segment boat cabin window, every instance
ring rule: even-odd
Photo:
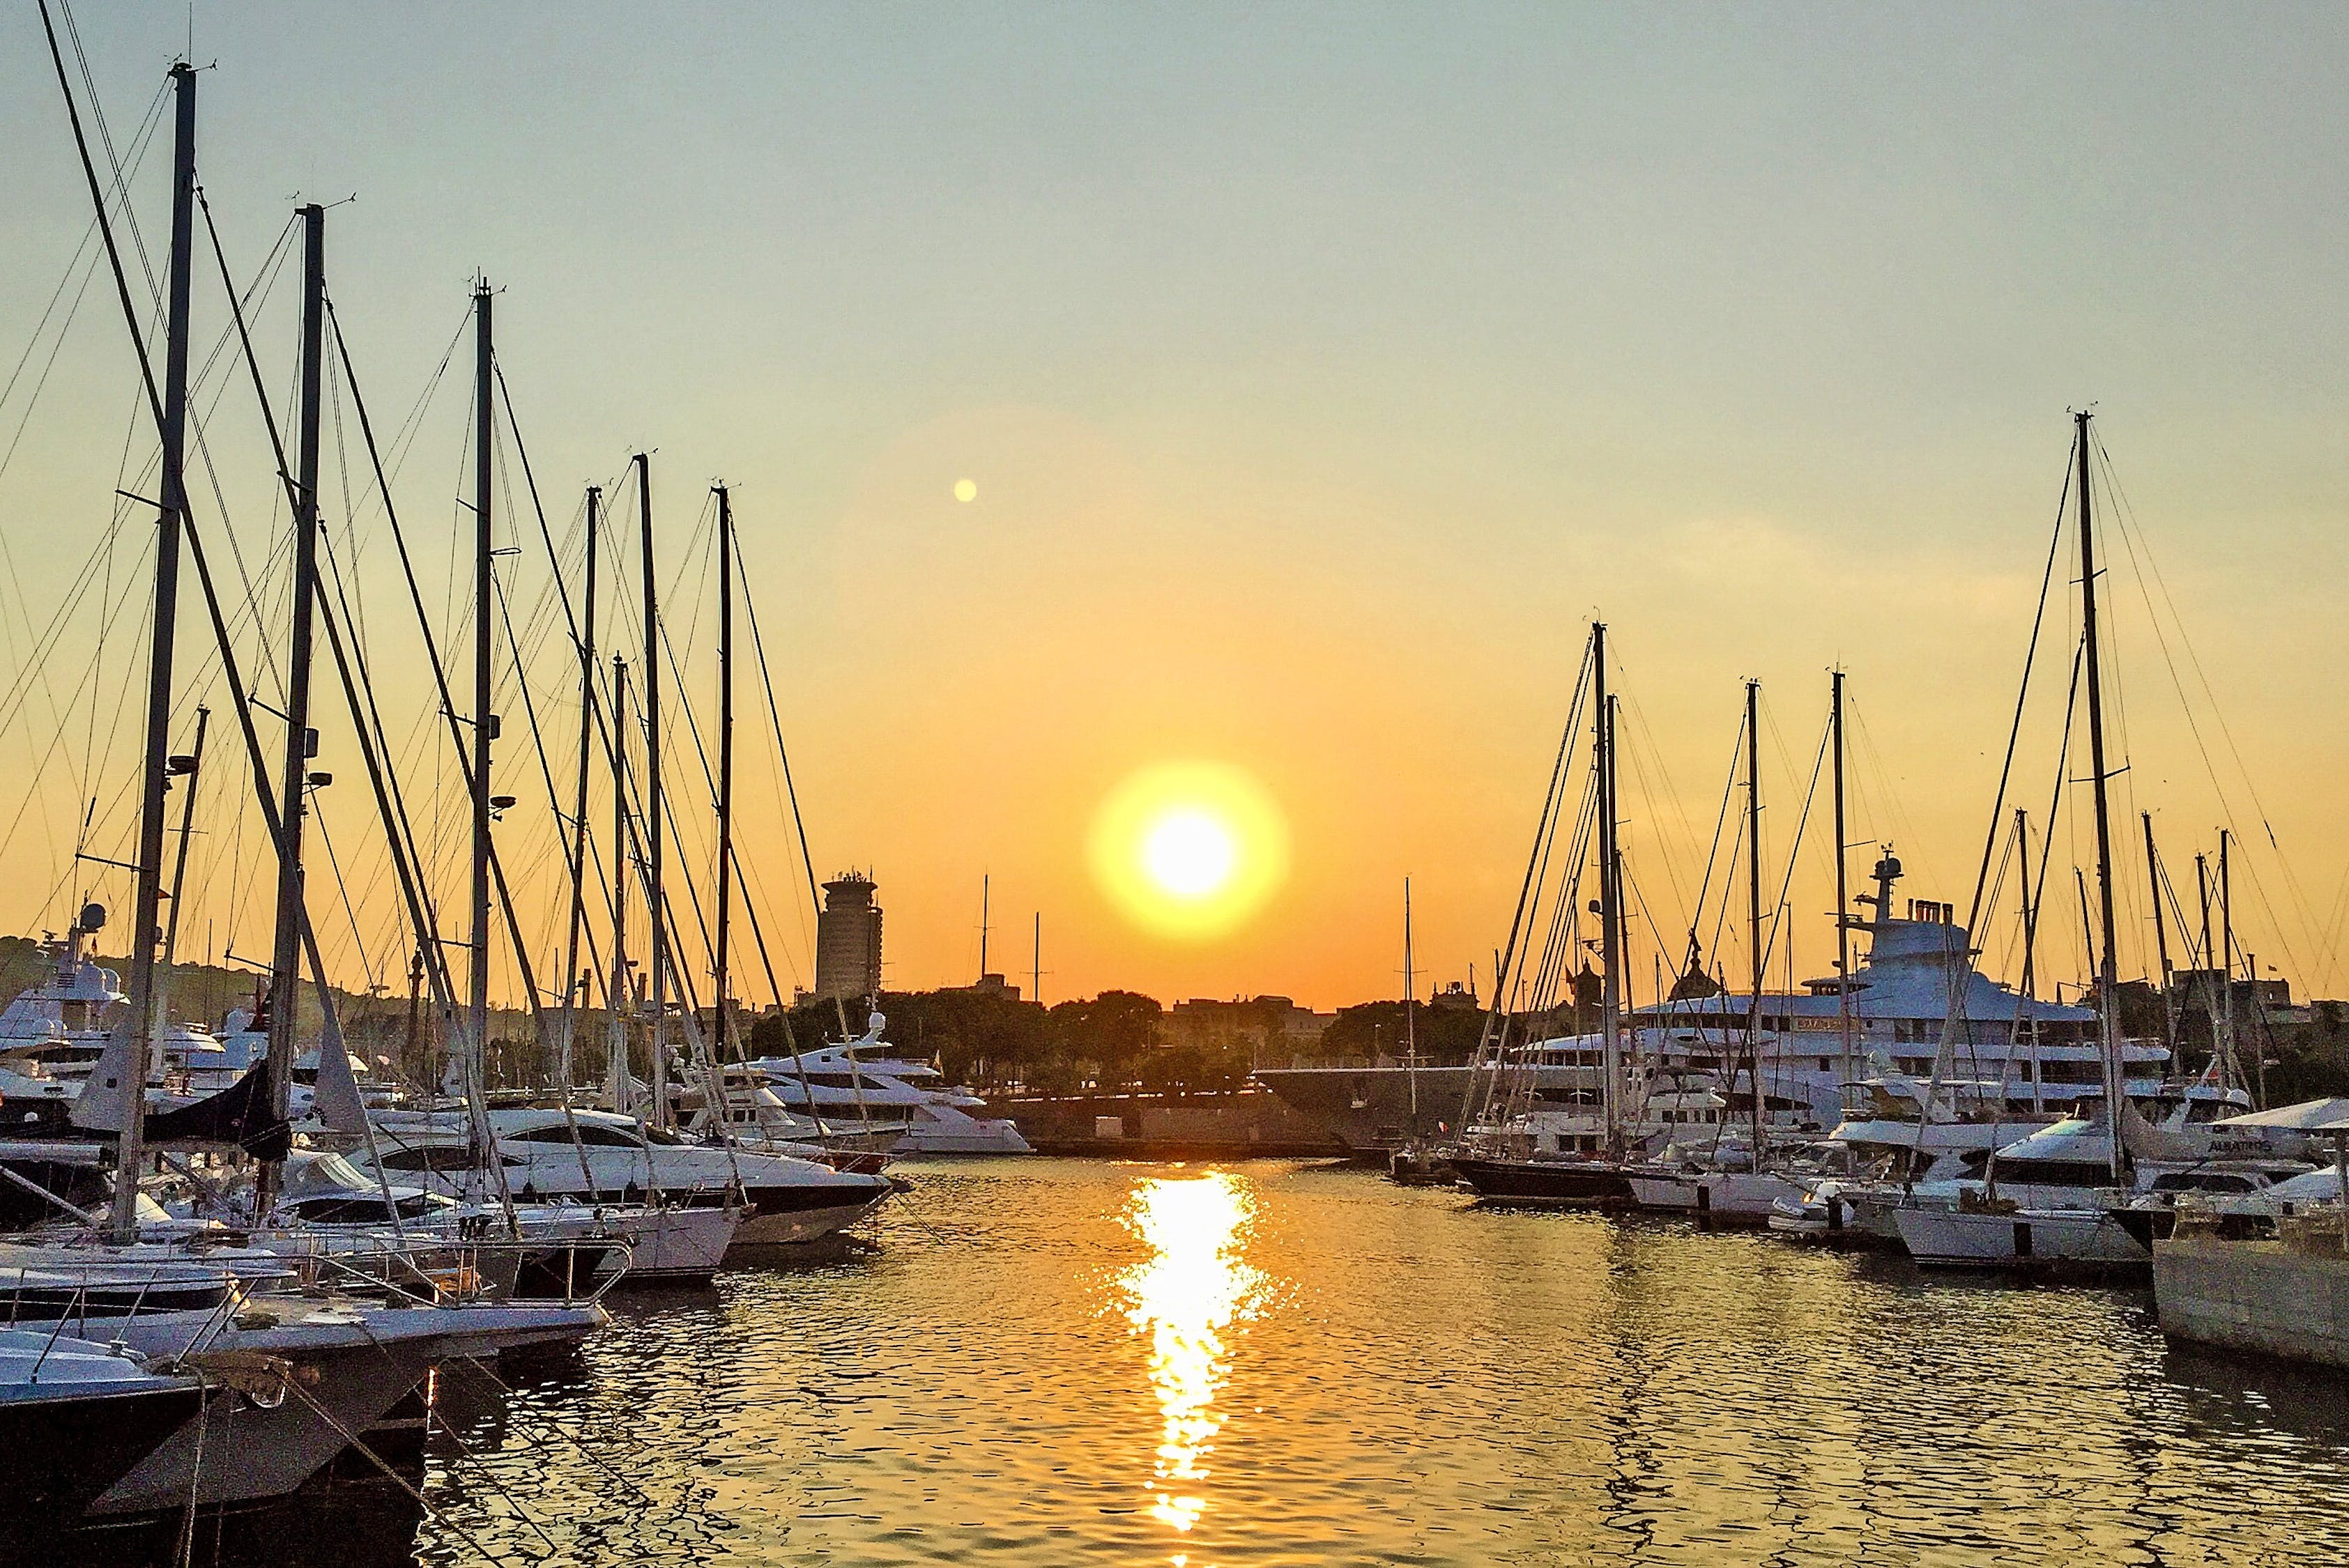
[[[304,1221],[316,1223],[387,1223],[388,1216],[386,1202],[378,1194],[322,1195],[302,1200],[291,1205],[293,1212]],[[393,1205],[401,1219],[421,1218],[437,1207],[448,1206],[425,1193],[409,1193]]]
[[[2166,1173],[2157,1177],[2152,1184],[2152,1191],[2158,1192],[2200,1191],[2205,1192],[2245,1193],[2257,1190],[2258,1184],[2250,1177],[2240,1173],[2184,1171]]]
[[[2058,1160],[2002,1160],[1997,1166],[2000,1180],[2020,1183],[2100,1188],[2110,1184],[2113,1179],[2107,1165],[2102,1162]]]
[[[460,1173],[475,1169],[474,1164],[461,1146],[428,1146],[424,1147],[393,1149],[384,1152],[377,1162],[382,1170],[411,1172]],[[525,1163],[521,1159],[509,1155],[502,1157],[502,1163],[509,1167]]]
[[[636,1148],[640,1145],[631,1132],[595,1122],[581,1122],[576,1129],[578,1141],[584,1146]],[[569,1144],[572,1140],[573,1129],[565,1125],[553,1124],[505,1136],[506,1142]]]

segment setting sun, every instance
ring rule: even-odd
[[[1226,824],[1203,808],[1179,806],[1164,812],[1146,832],[1142,857],[1149,876],[1164,892],[1179,898],[1195,899],[1212,894],[1231,878],[1237,855],[1232,834]]]
[[[1278,809],[1259,783],[1241,769],[1219,763],[1183,762],[1154,766],[1134,774],[1112,792],[1096,816],[1092,837],[1092,869],[1103,892],[1135,923],[1165,935],[1203,939],[1233,929],[1257,910],[1286,878],[1288,855],[1287,825]]]

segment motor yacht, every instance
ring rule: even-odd
[[[272,1227],[253,1232],[251,1243],[289,1256],[382,1254],[435,1241],[452,1253],[486,1237],[507,1235],[535,1247],[525,1253],[516,1276],[517,1294],[541,1295],[609,1279],[634,1284],[672,1284],[709,1279],[719,1266],[743,1218],[740,1207],[560,1201],[501,1204],[463,1202],[423,1185],[385,1185],[336,1153],[302,1153],[289,1160]]]
[[[506,1191],[518,1201],[654,1202],[689,1208],[738,1208],[742,1217],[730,1244],[739,1250],[792,1244],[821,1239],[867,1216],[895,1191],[885,1176],[837,1170],[817,1161],[687,1138],[610,1112],[523,1107],[489,1111]],[[372,1114],[373,1150],[350,1150],[345,1157],[365,1181],[422,1186],[453,1196],[480,1200],[491,1194],[464,1111],[407,1109]]]
[[[949,1086],[936,1067],[901,1057],[884,1038],[886,1016],[875,1011],[859,1038],[793,1055],[761,1058],[751,1063],[786,1109],[825,1129],[851,1129],[875,1133],[896,1130],[887,1147],[896,1154],[987,1155],[1031,1153],[1032,1148],[1009,1119],[989,1115],[984,1099],[967,1088]]]

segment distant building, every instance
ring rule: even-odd
[[[2239,1022],[2248,1021],[2256,1014],[2271,1024],[2302,1024],[2313,1019],[2313,1008],[2293,1003],[2289,982],[2280,977],[2251,980],[2235,976],[2230,983]],[[2230,987],[2229,976],[2222,971],[2206,968],[2172,970],[2169,1004],[2180,1013],[2224,1010]]]
[[[1164,1038],[1168,1045],[1203,1047],[1246,1046],[1257,1049],[1289,1050],[1317,1043],[1337,1016],[1315,1012],[1283,995],[1263,995],[1245,1000],[1189,999],[1176,1002],[1164,1017]]]
[[[1020,989],[1018,985],[1008,983],[1006,976],[998,973],[981,974],[977,982],[971,985],[941,987],[944,991],[978,995],[994,996],[1015,1002],[1020,999]]]
[[[818,918],[813,995],[820,998],[850,1001],[876,996],[881,989],[883,912],[874,902],[876,883],[863,872],[850,872],[824,883],[825,903]]]
[[[1433,1008],[1444,1010],[1467,1011],[1478,1010],[1482,1006],[1475,990],[1455,980],[1448,983],[1442,989],[1432,994],[1427,1005]]]

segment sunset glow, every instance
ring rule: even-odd
[[[1288,876],[1288,840],[1285,820],[1272,799],[1250,775],[1226,764],[1186,762],[1158,765],[1134,774],[1112,791],[1097,813],[1092,836],[1092,859],[1098,886],[1123,913],[1144,929],[1167,936],[1202,940],[1233,931],[1257,912]]]

